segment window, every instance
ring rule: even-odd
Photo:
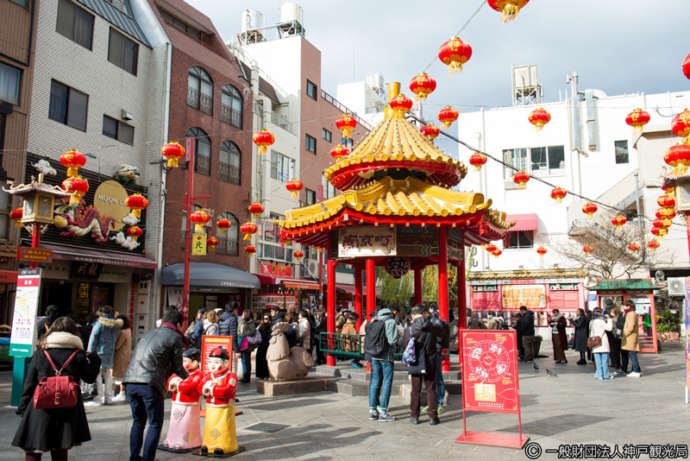
[[[80,8],[68,0],[59,0],[58,9],[56,31],[62,35],[90,50],[92,49],[94,19],[93,15]]]
[[[21,70],[3,63],[0,63],[0,100],[8,102],[15,105],[19,104],[20,87],[21,77]]]
[[[231,222],[231,226],[225,233],[217,232],[216,236],[220,242],[215,252],[231,256],[238,256],[239,238],[239,222],[235,216],[229,212],[224,213],[218,218],[226,218]]]
[[[137,75],[138,49],[138,44],[128,38],[113,28],[110,28],[109,46],[108,53],[108,60],[112,63],[132,74]]]
[[[212,114],[213,94],[213,83],[207,72],[197,66],[190,69],[188,76],[188,81],[187,104],[192,107],[208,114]]]
[[[285,183],[295,176],[295,160],[289,157],[275,151],[271,151],[271,178]]]
[[[11,0],[12,2],[25,8],[28,8],[28,0]]]
[[[103,135],[110,137],[127,144],[132,145],[134,136],[134,127],[111,117],[104,115],[103,118]]]
[[[241,183],[241,178],[240,174],[241,166],[241,153],[236,144],[231,141],[226,141],[221,144],[219,154],[219,179],[225,182],[238,185]]]
[[[328,199],[335,197],[336,193],[336,190],[334,186],[322,176],[321,181],[322,179],[321,190],[323,198],[323,200]]]
[[[509,240],[507,248],[533,248],[533,231],[518,231],[514,232],[509,232]]]
[[[306,134],[305,142],[306,150],[315,154],[316,154],[316,139],[308,134]]]
[[[535,176],[547,176],[562,173],[565,167],[564,156],[564,146],[550,146],[546,147],[540,147],[509,149],[503,150],[503,156],[504,162],[516,168],[527,172]],[[514,175],[515,170],[504,166],[504,178],[509,179]]]
[[[620,140],[614,142],[615,148],[615,164],[625,164],[629,162],[628,144],[627,140]]]
[[[211,144],[210,140],[205,132],[198,128],[190,128],[185,135],[188,137],[194,137],[195,161],[195,172],[206,175],[210,175],[211,163]]]
[[[233,85],[226,85],[222,88],[221,111],[221,119],[222,121],[238,128],[242,128],[242,124],[243,104],[240,92]]]
[[[309,97],[315,100],[317,100],[317,85],[312,82],[309,80],[307,80],[306,88],[306,92]]]
[[[87,117],[88,95],[79,91],[62,84],[52,79],[49,108],[49,118],[82,131],[86,131],[87,121]]]
[[[167,22],[188,35],[197,39],[197,40],[201,40],[202,34],[199,30],[192,27],[163,10],[159,10],[162,16]]]
[[[316,203],[316,192],[310,189],[306,188],[305,189],[305,201],[306,205],[311,205]]]
[[[323,139],[329,143],[333,142],[332,141],[332,132],[324,128],[323,127],[322,132]]]
[[[506,164],[510,165],[516,169],[526,171],[528,170],[527,157],[527,149],[511,149],[503,150],[503,159]],[[504,178],[512,178],[515,172],[512,168],[504,167]]]

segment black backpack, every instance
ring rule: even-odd
[[[385,320],[378,319],[374,319],[366,324],[365,330],[364,351],[366,356],[370,356],[374,358],[383,358],[388,350],[388,342],[385,329]]]

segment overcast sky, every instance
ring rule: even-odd
[[[451,104],[463,112],[475,110],[480,106],[511,105],[511,65],[516,64],[537,64],[545,101],[559,100],[559,92],[565,94],[567,73],[577,71],[580,76],[580,88],[598,88],[610,95],[639,92],[649,93],[690,90],[690,83],[681,72],[682,61],[690,51],[690,44],[686,43],[688,0],[532,0],[520,13],[516,21],[505,25],[500,22],[500,14],[485,5],[460,37],[473,47],[473,55],[460,74],[449,76],[446,67],[437,58],[438,47],[457,31],[484,0],[302,0],[306,38],[322,51],[324,65],[322,86],[335,96],[337,84],[363,79],[366,74],[381,73],[386,81],[401,81],[406,89],[411,77],[433,63],[427,71],[438,81],[438,89],[429,99],[429,108],[434,114],[442,105]],[[282,0],[187,0],[211,18],[225,41],[233,40],[240,28],[242,11],[247,7],[263,12],[265,26],[278,22]]]

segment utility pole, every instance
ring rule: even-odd
[[[579,155],[583,154],[582,148],[579,110],[578,91],[578,74],[575,72],[567,76],[567,81],[570,85],[569,116],[570,137],[571,147],[571,159],[573,151],[577,157],[577,179],[573,178],[573,188],[577,188],[578,193],[582,194],[581,160]]]
[[[642,262],[644,263],[646,259],[645,231],[644,218],[645,214],[641,204],[641,195],[639,183],[639,170],[634,172],[635,183],[636,205],[636,211],[638,218],[638,223],[640,235],[640,247]]]

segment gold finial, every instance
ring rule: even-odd
[[[387,84],[388,88],[388,95],[389,99],[388,100],[389,102],[394,98],[400,94],[400,82],[391,82]]]

